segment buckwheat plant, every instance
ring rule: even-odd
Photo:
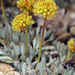
[[[34,21],[32,20],[32,16],[30,16],[27,14],[22,13],[18,15],[13,19],[12,23],[11,21],[13,31],[15,31],[19,32],[20,30],[24,31],[25,29],[26,42],[26,58],[28,54],[28,40],[27,27],[29,25],[34,24]]]
[[[67,57],[66,57],[64,62],[66,62],[66,61],[72,54],[73,53],[75,52],[75,47],[74,40],[69,40],[71,41],[67,41],[69,42],[67,43],[69,47],[70,52]]]
[[[39,62],[41,53],[42,43],[43,43],[44,31],[45,27],[46,19],[54,19],[52,18],[56,16],[55,15],[58,11],[58,7],[55,2],[54,0],[39,0],[34,4],[34,8],[33,11],[35,16],[36,14],[36,16],[40,14],[42,14],[44,18],[44,23],[43,28],[42,39],[41,40],[39,54],[38,58],[38,62],[37,65]]]

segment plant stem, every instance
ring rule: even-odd
[[[42,42],[43,44],[44,32],[45,28],[46,18],[44,18],[44,22],[43,29],[42,37],[40,45],[39,53],[37,65],[39,63],[41,54]]]
[[[28,37],[27,28],[25,28],[25,32],[26,40],[26,59],[28,55]]]
[[[5,13],[3,4],[3,0],[1,0],[1,5],[2,11],[4,18],[6,24],[7,22],[7,21]]]
[[[65,59],[64,62],[66,62],[68,58],[72,55],[72,52],[70,52]]]

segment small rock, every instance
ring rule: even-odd
[[[0,75],[4,75],[3,72],[0,72]]]
[[[65,42],[65,41],[69,40],[72,36],[70,33],[66,33],[56,38],[57,41]]]
[[[75,26],[74,26],[70,28],[70,33],[75,36]]]
[[[10,71],[5,74],[6,75],[20,75],[18,72],[14,71]]]
[[[15,69],[9,65],[8,64],[0,63],[0,72],[1,70],[4,71],[13,71]]]
[[[47,75],[46,71],[44,74],[45,75]]]
[[[15,72],[13,67],[9,65],[4,63],[0,63],[0,75],[20,75],[16,70]]]
[[[67,33],[66,28],[67,27],[62,27],[64,28],[59,28],[55,30],[55,34],[56,36],[60,36],[66,33]]]
[[[36,21],[38,21],[37,25],[38,23],[38,26],[43,26],[44,20],[41,19]]]

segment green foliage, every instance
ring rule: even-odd
[[[38,75],[45,75],[43,74],[52,75],[52,74],[55,75],[61,74],[66,75],[74,75],[75,73],[74,74],[74,69],[73,68],[68,66],[69,65],[65,65],[64,61],[66,57],[69,53],[69,51],[67,47],[62,43],[55,41],[54,40],[53,45],[55,45],[49,48],[51,50],[48,50],[48,48],[47,46],[45,50],[43,46],[42,51],[42,52],[47,51],[48,51],[52,50],[57,51],[57,52],[59,55],[59,57],[53,59],[51,55],[49,56],[49,60],[50,61],[46,62],[48,57],[43,53],[41,55],[41,60],[39,64],[37,65],[36,66],[37,62],[35,59],[32,63],[32,59],[36,56],[37,53],[38,55],[38,50],[35,49],[35,47],[29,46],[29,51],[28,54],[29,52],[28,58],[26,58],[25,45],[23,42],[20,46],[20,48],[17,44],[16,46],[13,42],[9,43],[11,44],[9,49],[6,49],[6,52],[12,57],[14,61],[14,65],[15,69],[21,73],[21,75],[27,75],[28,74],[33,75],[37,74]],[[64,66],[68,67],[65,69]],[[19,54],[20,56],[18,59]]]
[[[3,28],[0,28],[0,37],[4,39],[5,43],[9,46],[10,43],[12,39],[11,35],[12,37],[11,30],[10,26],[7,22],[5,28],[1,29]]]
[[[29,75],[27,74],[32,75],[43,75],[45,74],[50,75],[54,74],[53,75],[63,74],[61,75],[74,75],[75,73],[74,74],[74,70],[73,68],[68,66],[69,65],[65,65],[64,60],[65,60],[66,56],[69,54],[69,50],[68,50],[67,46],[66,46],[62,43],[55,41],[53,41],[54,39],[55,39],[55,35],[51,32],[53,31],[47,31],[45,28],[45,32],[43,45],[42,50],[40,63],[37,66],[37,57],[39,50],[40,42],[41,38],[40,38],[42,33],[42,29],[39,27],[37,27],[37,28],[33,30],[29,30],[28,37],[29,40],[27,41],[29,42],[28,49],[28,58],[26,58],[26,49],[25,45],[26,41],[25,40],[25,36],[24,32],[15,33],[17,32],[15,32],[9,31],[12,32],[12,33],[11,37],[12,35],[11,41],[10,45],[4,49],[4,52],[1,51],[0,54],[0,61],[2,62],[9,63],[13,63],[13,59],[14,60],[14,64],[15,70],[19,71],[21,74],[22,75]],[[51,54],[52,55],[53,53],[52,52],[53,50],[55,54],[55,51],[59,56],[56,58],[52,58]],[[0,36],[4,38],[5,39],[5,35],[5,34],[4,34],[2,33],[0,33]],[[48,42],[52,42],[52,41],[54,42],[53,43],[53,45],[47,45]],[[48,53],[50,53],[50,55],[45,54],[45,50]],[[10,34],[11,34],[11,33],[6,32],[8,33],[8,34],[6,34],[6,36],[9,36],[7,35]],[[65,66],[68,68],[66,70],[64,67]],[[1,30],[3,30],[4,33],[6,33],[4,32],[4,29],[0,29]],[[46,60],[49,58],[49,61]]]
[[[9,63],[13,63],[14,62],[11,57],[8,57],[10,56],[6,53],[0,50],[0,62]]]

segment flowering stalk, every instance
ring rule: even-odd
[[[64,62],[66,62],[68,58],[72,55],[72,53],[71,51],[65,59]]]
[[[1,5],[2,11],[4,18],[6,24],[7,22],[7,21],[4,9],[3,2],[2,0],[1,0]]]
[[[67,43],[69,47],[70,52],[71,51],[65,59],[64,61],[65,63],[67,59],[71,56],[74,51],[75,53],[75,47],[74,40],[69,40],[71,41],[67,41],[69,42]]]
[[[39,63],[41,54],[42,42],[43,44],[44,32],[45,28],[46,18],[44,18],[44,22],[43,29],[42,37],[40,47],[38,59],[37,65]]]
[[[25,32],[26,40],[26,59],[28,55],[28,37],[27,28],[25,28]]]
[[[38,64],[40,60],[41,50],[44,36],[44,32],[46,19],[54,19],[52,18],[56,16],[55,15],[58,11],[58,7],[55,2],[54,0],[37,0],[37,2],[35,2],[33,11],[35,16],[39,15],[40,13],[44,18],[44,23],[42,37],[40,47],[38,59],[37,65]]]
[[[32,18],[31,14],[30,16],[27,14],[21,13],[15,17],[12,22],[11,21],[13,31],[15,31],[19,32],[20,30],[25,31],[26,41],[26,58],[28,55],[28,32],[27,34],[28,26],[35,23],[34,22],[32,19]]]

